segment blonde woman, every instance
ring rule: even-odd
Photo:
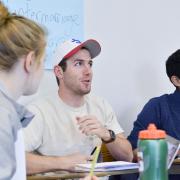
[[[36,92],[42,75],[43,69],[44,54],[46,43],[46,36],[44,31],[38,24],[31,20],[21,16],[15,14],[11,14],[5,6],[0,2],[0,179],[8,179],[19,180],[26,179],[25,157],[23,139],[21,128],[27,126],[33,116],[30,112],[29,112],[22,106],[16,103],[16,100],[22,95],[30,95]]]

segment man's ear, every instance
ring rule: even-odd
[[[57,77],[59,78],[57,79],[62,79],[63,77],[63,72],[62,68],[58,65],[55,65],[54,68],[54,72],[56,76]]]
[[[172,82],[174,86],[179,87],[180,87],[180,79],[176,76],[172,75],[174,76],[171,76],[171,82]]]
[[[33,68],[35,61],[35,56],[34,51],[30,51],[25,57],[24,64],[24,68],[27,73],[31,72]]]

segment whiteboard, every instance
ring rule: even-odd
[[[84,33],[83,32],[83,0],[54,0],[48,1],[38,0],[3,0],[4,4],[8,7],[11,12],[15,12],[17,14],[22,15],[34,20],[40,24],[46,27],[46,28],[48,32],[47,52],[46,56],[45,67],[47,69],[52,69],[52,59],[54,51],[54,50],[58,44],[65,40],[72,38],[83,40]]]

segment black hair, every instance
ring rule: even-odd
[[[180,78],[180,49],[179,49],[177,50],[173,53],[173,54],[169,56],[166,62],[166,71],[167,75],[171,81],[171,77],[174,76],[178,76],[176,77]]]

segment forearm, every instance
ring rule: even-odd
[[[117,160],[129,161],[131,162],[133,158],[133,155],[132,148],[128,140],[122,135],[117,135],[117,136],[114,142],[108,143],[106,145],[109,151],[113,157]]]
[[[31,153],[26,153],[26,162],[27,166],[26,164],[27,173],[28,175],[32,174],[36,174],[36,173],[52,171],[58,169],[62,168],[60,167],[56,167],[58,166],[57,161],[57,157],[45,156],[38,155]]]
[[[62,156],[43,156],[31,153],[26,153],[27,169],[27,173],[28,175],[43,172],[45,172],[59,170],[73,171],[76,165],[77,164],[82,163],[86,163],[91,157],[88,155],[83,155],[79,153],[75,153],[70,155]]]

